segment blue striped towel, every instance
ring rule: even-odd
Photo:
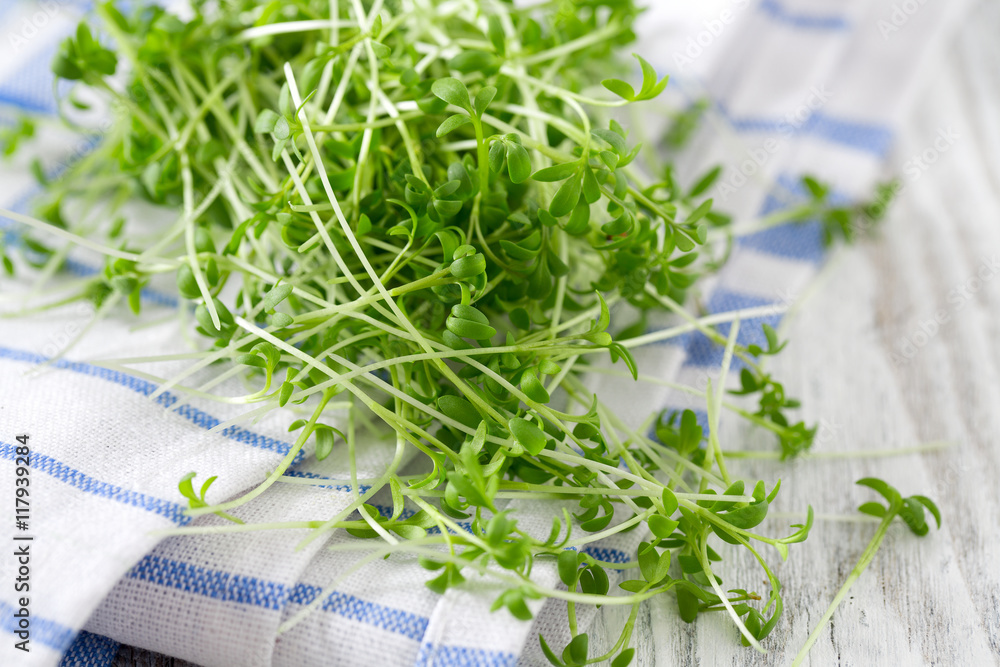
[[[0,435],[1,489],[13,489],[17,432],[31,435],[31,653],[14,650],[20,597],[5,583],[0,589],[1,665],[109,665],[121,641],[206,665],[314,665],[333,664],[506,665],[544,663],[537,641],[539,631],[556,646],[568,641],[563,604],[533,602],[533,624],[488,609],[499,590],[487,581],[474,580],[439,597],[422,586],[427,573],[408,559],[377,560],[352,573],[355,556],[325,549],[352,543],[342,534],[297,551],[298,531],[158,538],[151,532],[176,526],[217,524],[215,516],[189,520],[178,501],[176,480],[190,470],[223,472],[212,497],[230,497],[260,481],[290,448],[284,433],[290,414],[282,412],[220,431],[209,431],[240,413],[236,406],[207,403],[158,386],[152,377],[171,377],[185,363],[167,362],[125,372],[83,361],[186,350],[176,334],[175,299],[166,288],[146,292],[147,309],[166,323],[135,330],[127,319],[107,318],[76,345],[70,357],[40,369],[38,365],[79,335],[92,313],[79,305],[0,325],[0,402],[5,427]],[[727,167],[713,194],[722,207],[748,222],[795,203],[801,174],[811,173],[832,184],[845,202],[870,196],[924,60],[961,13],[963,3],[917,3],[905,12],[890,0],[722,0],[680,25],[669,3],[655,3],[641,24],[641,52],[672,79],[671,94],[679,105],[709,99],[708,121],[680,160],[680,173],[696,174],[719,162]],[[809,222],[743,235],[703,301],[710,312],[778,306],[742,322],[739,341],[758,342],[761,322],[778,323],[781,311],[810,280],[825,256],[820,223]],[[11,124],[21,109],[51,116],[55,110],[48,64],[57,44],[90,5],[83,0],[46,0],[36,4],[0,3],[0,21],[9,35],[0,45],[0,124]],[[304,520],[335,514],[351,500],[346,471],[331,457],[322,463],[303,456],[291,475],[328,484],[279,484],[245,507],[247,522]],[[698,386],[720,364],[721,352],[699,333],[636,350],[645,372]],[[641,423],[653,410],[700,406],[672,391],[601,375],[591,383],[629,423]],[[4,167],[0,204],[24,210],[35,191],[24,162]],[[626,535],[589,548],[602,561],[629,562],[641,535]],[[555,505],[516,506],[522,528],[547,531]],[[393,452],[384,442],[365,447],[358,478],[374,476]],[[75,140],[55,127],[42,133],[39,154],[62,157]],[[278,625],[315,600],[334,579],[339,582],[314,613],[279,638]],[[74,250],[66,266],[79,278],[95,272],[94,256]],[[540,562],[533,572],[542,584],[557,585],[555,570]],[[6,242],[17,243],[17,225],[0,218]],[[12,581],[12,560],[0,557],[0,581]],[[0,531],[8,545],[17,532],[8,520]],[[662,130],[662,121],[651,118],[645,131],[652,137]],[[579,626],[587,627],[595,612],[582,610]]]

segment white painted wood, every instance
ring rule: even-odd
[[[906,187],[878,237],[836,254],[825,285],[807,303],[788,328],[792,343],[773,366],[793,395],[803,399],[805,416],[824,425],[816,451],[903,448],[934,440],[951,440],[957,447],[944,451],[889,458],[730,463],[731,472],[747,479],[784,480],[775,512],[797,512],[811,502],[817,513],[857,515],[854,508],[874,495],[852,483],[867,474],[882,477],[907,494],[922,493],[936,499],[944,515],[944,527],[920,540],[902,526],[894,526],[871,566],[856,584],[809,655],[810,665],[1000,665],[1000,344],[1000,59],[998,6],[985,3],[977,9],[936,72],[927,72],[926,88],[903,129],[895,158]],[[793,546],[790,559],[776,569],[784,584],[785,615],[765,644],[767,656],[740,646],[737,630],[721,615],[687,626],[679,620],[673,598],[658,599],[640,614],[635,633],[638,665],[789,665],[874,533],[874,523],[818,520],[807,543]],[[720,569],[726,586],[767,591],[759,570],[745,559]],[[930,149],[941,130],[957,132],[958,139],[915,177],[906,175],[907,160]],[[626,610],[605,607],[591,628],[592,642],[601,647],[619,632]],[[772,448],[765,434],[740,430],[726,440],[732,448]],[[939,313],[943,322],[925,342],[922,332]],[[914,343],[912,358],[902,356],[904,337]],[[783,522],[769,520],[767,525],[779,533]]]

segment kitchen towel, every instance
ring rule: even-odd
[[[139,327],[127,317],[108,317],[87,331],[93,311],[77,304],[26,318],[0,320],[0,489],[11,505],[24,446],[30,450],[27,529],[18,529],[13,505],[0,533],[5,545],[29,545],[31,653],[16,651],[21,596],[9,585],[19,575],[14,557],[0,557],[0,626],[4,631],[0,663],[18,665],[109,665],[120,641],[209,666],[358,664],[505,665],[540,663],[539,631],[556,646],[569,641],[561,603],[535,603],[533,624],[488,610],[499,589],[485,580],[437,596],[424,587],[428,572],[406,559],[376,560],[353,573],[350,569],[363,552],[330,551],[353,540],[343,534],[296,551],[304,532],[282,531],[160,538],[154,531],[180,526],[218,524],[219,518],[187,518],[175,485],[190,470],[222,473],[210,497],[232,497],[259,482],[289,450],[287,410],[221,430],[210,430],[242,412],[237,406],[207,402],[161,387],[150,377],[170,377],[187,366],[182,359],[123,370],[91,362],[189,350],[177,332],[176,301],[167,284],[144,293],[150,326]],[[639,52],[672,78],[670,99],[679,105],[708,101],[704,123],[679,161],[681,173],[694,175],[718,163],[726,167],[712,193],[719,208],[735,214],[743,230],[801,198],[799,178],[808,172],[831,184],[844,202],[870,198],[921,69],[964,12],[964,2],[722,0],[712,5],[717,12],[677,28],[667,3],[654,3],[641,22]],[[46,116],[36,150],[53,170],[89,147],[51,123],[55,109],[48,65],[60,39],[72,30],[89,3],[50,0],[0,5],[0,22],[8,36],[0,44],[0,123],[14,123],[19,109]],[[774,307],[742,322],[739,341],[757,342],[762,322],[777,323],[825,258],[821,224],[815,221],[740,234],[728,264],[713,281],[704,304],[710,312]],[[292,474],[324,484],[279,484],[242,509],[253,522],[332,516],[352,501],[347,472],[334,455],[322,463],[303,455]],[[699,334],[636,350],[637,361],[662,377],[698,386],[721,363],[721,350]],[[701,407],[673,391],[603,376],[591,383],[632,424],[665,407]],[[0,205],[25,210],[34,191],[26,160],[3,166]],[[590,548],[595,557],[612,562],[632,561],[639,535],[627,535]],[[360,462],[359,478],[374,476],[393,452],[392,443],[371,442]],[[335,578],[340,582],[312,615],[279,637],[276,628],[318,597]],[[516,507],[524,528],[547,529],[554,506]],[[66,261],[70,281],[94,272],[95,256],[74,249]],[[4,281],[2,309],[21,306],[10,297],[25,285]],[[555,570],[539,562],[533,573],[542,583],[557,585]],[[6,243],[17,243],[17,223],[0,219]],[[662,131],[663,119],[644,117],[650,138]],[[45,363],[69,342],[76,342],[64,359]]]

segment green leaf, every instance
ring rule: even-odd
[[[680,616],[683,621],[690,623],[696,619],[699,609],[699,603],[698,599],[695,595],[685,588],[678,588],[676,594]]]
[[[183,297],[190,299],[195,299],[201,297],[201,292],[197,284],[193,271],[190,266],[186,264],[182,264],[179,268],[177,274],[177,286],[180,293]]]
[[[579,557],[578,552],[570,550],[565,550],[559,554],[557,561],[559,575],[561,580],[567,587],[571,587],[577,581],[578,575]]]
[[[913,533],[919,536],[924,536],[930,531],[925,519],[924,506],[918,501],[911,497],[903,499],[903,505],[899,512],[899,515],[909,527]]]
[[[330,427],[323,425],[318,425],[314,431],[316,456],[317,460],[325,460],[333,450],[335,442],[334,432],[342,436],[339,431]]]
[[[649,517],[648,525],[652,533],[657,537],[661,539],[668,539],[679,524],[679,522],[669,519],[660,515],[653,515]]]
[[[481,253],[460,258],[452,263],[450,269],[453,276],[462,280],[477,276],[484,272],[486,268],[486,262],[485,258]]]
[[[713,203],[713,199],[707,199],[701,204],[690,214],[685,222],[688,225],[693,225],[706,216],[711,209]]]
[[[513,418],[508,421],[508,427],[515,440],[519,443],[533,456],[537,456],[545,447],[547,440],[543,432],[533,423],[521,418]]]
[[[693,198],[699,196],[709,189],[712,185],[716,181],[722,170],[722,165],[715,167],[707,172],[704,176],[695,183],[688,194],[689,197]]]
[[[579,634],[568,644],[563,653],[563,659],[569,664],[581,665],[587,661],[589,646],[589,638],[587,634]]]
[[[520,144],[508,144],[506,151],[508,169],[510,178],[513,183],[521,183],[527,180],[531,174],[531,163],[529,155],[526,149]]]
[[[557,667],[564,667],[564,665],[558,658],[545,641],[543,636],[539,633],[539,638],[540,646],[544,654],[551,664]]]
[[[890,504],[890,508],[899,506],[902,501],[902,496],[896,489],[882,480],[875,478],[864,478],[857,481],[856,484],[868,487],[880,493]]]
[[[448,66],[453,69],[463,73],[482,72],[486,73],[495,71],[498,66],[498,61],[495,55],[487,51],[477,50],[467,50],[460,53],[448,61]]]
[[[612,146],[615,155],[620,156],[627,152],[627,146],[624,137],[613,130],[601,128],[594,128],[591,133],[595,136]],[[609,167],[613,171],[614,167]]]
[[[275,123],[272,133],[275,140],[280,141],[288,140],[292,134],[288,120],[284,116],[280,116]]]
[[[555,182],[564,180],[578,173],[580,165],[580,161],[573,161],[554,165],[537,171],[531,176],[532,180],[543,182]]]
[[[458,396],[452,395],[442,395],[437,400],[438,409],[447,416],[471,428],[476,428],[483,418],[470,401]]]
[[[598,318],[592,322],[590,330],[591,333],[607,331],[606,330],[610,324],[610,311],[602,294],[599,291],[594,293],[596,293],[600,306],[600,313]]]
[[[573,211],[567,223],[563,228],[566,233],[572,236],[582,236],[590,231],[590,207],[585,202],[581,202]]]
[[[238,364],[252,366],[262,368],[266,368],[266,360],[255,354],[243,354],[235,356],[235,362]]]
[[[497,94],[497,89],[492,86],[486,86],[479,91],[476,96],[473,105],[476,116],[480,118],[482,117],[486,110]]]
[[[192,481],[197,473],[193,472],[189,472],[181,478],[178,484],[178,489],[182,496],[196,502],[200,501],[200,500],[193,490]]]
[[[488,155],[490,170],[494,173],[500,173],[503,166],[505,156],[509,153],[509,149],[505,146],[505,142],[497,140],[492,143]]]
[[[636,94],[632,86],[624,81],[617,79],[607,79],[602,81],[602,85],[611,92],[626,100],[631,101],[635,100]]]
[[[469,116],[460,114],[455,114],[446,119],[438,128],[435,135],[440,138],[446,135],[464,125],[473,123]]]
[[[522,376],[520,387],[522,391],[526,394],[528,398],[537,403],[546,404],[551,400],[549,394],[538,378],[534,370],[528,369]]]
[[[587,204],[593,204],[600,200],[602,195],[598,181],[594,172],[589,166],[585,166],[584,170],[583,191],[584,198]]]
[[[920,503],[931,512],[932,515],[935,519],[937,528],[940,529],[941,523],[942,521],[940,511],[934,502],[926,496],[918,495],[914,495],[910,497]]]
[[[634,657],[635,649],[629,648],[620,653],[611,663],[612,667],[628,667],[631,663]]]
[[[661,498],[666,516],[672,516],[678,507],[678,501],[674,493],[668,488],[664,488]],[[694,416],[692,412],[688,410],[686,413],[689,413]],[[684,438],[682,429],[681,439]]]
[[[548,211],[555,217],[558,218],[568,214],[576,207],[580,199],[582,183],[582,173],[579,172],[564,182],[553,198]]]
[[[488,18],[488,29],[487,34],[491,43],[501,57],[506,55],[506,35],[504,31],[499,17],[491,14]]]
[[[268,320],[270,325],[278,329],[284,328],[293,323],[293,318],[289,315],[281,312],[277,312],[269,316]]]
[[[859,506],[858,510],[862,513],[880,518],[884,517],[886,513],[885,507],[878,503],[872,502],[868,502]]]
[[[465,85],[457,79],[450,77],[446,77],[434,81],[431,89],[434,95],[446,102],[472,113],[472,108],[468,91]]]
[[[293,292],[293,286],[286,283],[274,287],[266,294],[262,302],[262,307],[264,311],[271,311],[284,300]]]
[[[254,132],[260,134],[268,134],[274,131],[275,126],[280,117],[277,113],[269,109],[264,109],[259,114],[254,126]]]
[[[649,100],[654,98],[661,94],[665,88],[668,82],[668,77],[664,77],[661,81],[657,81],[657,74],[654,68],[638,54],[633,54],[635,58],[639,61],[643,74],[643,81],[641,90],[636,100]]]

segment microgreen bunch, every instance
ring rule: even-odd
[[[622,80],[618,49],[631,42],[638,10],[631,0],[588,0],[519,8],[505,2],[406,0],[192,1],[193,18],[183,20],[152,4],[123,12],[112,1],[97,4],[95,30],[84,25],[59,48],[55,74],[108,97],[118,116],[94,150],[49,182],[38,219],[11,213],[9,217],[105,254],[103,270],[68,297],[94,300],[102,317],[122,298],[139,314],[144,288],[160,274],[171,274],[193,327],[209,344],[189,370],[160,384],[192,395],[255,406],[247,418],[281,407],[301,406],[293,448],[262,484],[237,499],[214,504],[206,498],[214,475],[195,494],[192,473],[179,482],[193,515],[215,513],[239,522],[233,512],[277,483],[304,481],[284,475],[307,445],[319,460],[337,454],[350,462],[352,500],[342,513],[302,524],[316,540],[339,530],[380,542],[360,563],[394,554],[415,554],[434,575],[427,585],[438,593],[461,584],[471,572],[506,584],[494,607],[530,619],[527,600],[549,597],[567,600],[572,642],[558,653],[541,640],[545,654],[556,665],[580,665],[613,658],[617,667],[632,661],[631,634],[640,602],[673,591],[683,620],[724,610],[749,644],[758,648],[782,615],[781,585],[758,546],[771,545],[782,558],[809,533],[813,511],[784,538],[757,533],[781,485],[731,479],[717,439],[723,408],[777,433],[783,458],[808,449],[816,430],[785,416],[798,405],[760,363],[783,348],[772,328],[763,328],[768,347],[737,344],[740,312],[706,322],[683,307],[703,277],[719,268],[734,238],[729,219],[703,197],[721,172],[715,168],[683,188],[668,165],[650,180],[638,166],[643,153],[626,128],[600,111],[658,97],[668,83],[640,56],[638,85]],[[631,349],[695,329],[726,348],[723,378],[736,358],[742,365],[740,395],[760,395],[756,413],[723,402],[723,385],[702,392],[710,415],[707,435],[691,410],[662,416],[653,432],[622,421],[580,378],[607,359],[640,377]],[[593,657],[575,619],[578,604],[630,604],[632,614],[610,653]],[[734,547],[754,556],[771,586],[767,598],[741,589],[725,590],[712,568]],[[245,370],[255,389],[243,397],[221,396],[183,383],[188,376],[216,363]],[[558,499],[565,505],[546,538],[522,531],[509,500]],[[358,483],[356,459],[362,437],[394,437],[396,453],[380,476]],[[149,233],[118,212],[121,205],[136,198],[179,212],[174,223]],[[586,547],[635,528],[645,535],[629,564],[600,561]],[[825,189],[810,179],[813,199],[767,225],[829,212]],[[651,312],[675,312],[685,325],[650,335],[642,329]],[[66,254],[30,238],[25,247],[47,268],[58,268]],[[553,563],[565,588],[545,588],[530,577],[535,562]],[[617,303],[639,312],[639,323],[614,336],[610,313]],[[107,226],[62,215],[68,202],[89,202],[89,218],[115,221]],[[400,466],[411,447],[424,464],[419,474],[403,475]],[[672,143],[681,144],[698,110],[681,118]],[[381,492],[391,497],[391,513],[382,514],[372,499]],[[87,106],[74,89],[63,108]],[[613,569],[628,574],[610,596]],[[12,134],[14,142],[31,135],[26,125]],[[727,338],[714,325],[733,321]],[[266,528],[233,524],[232,531]]]

